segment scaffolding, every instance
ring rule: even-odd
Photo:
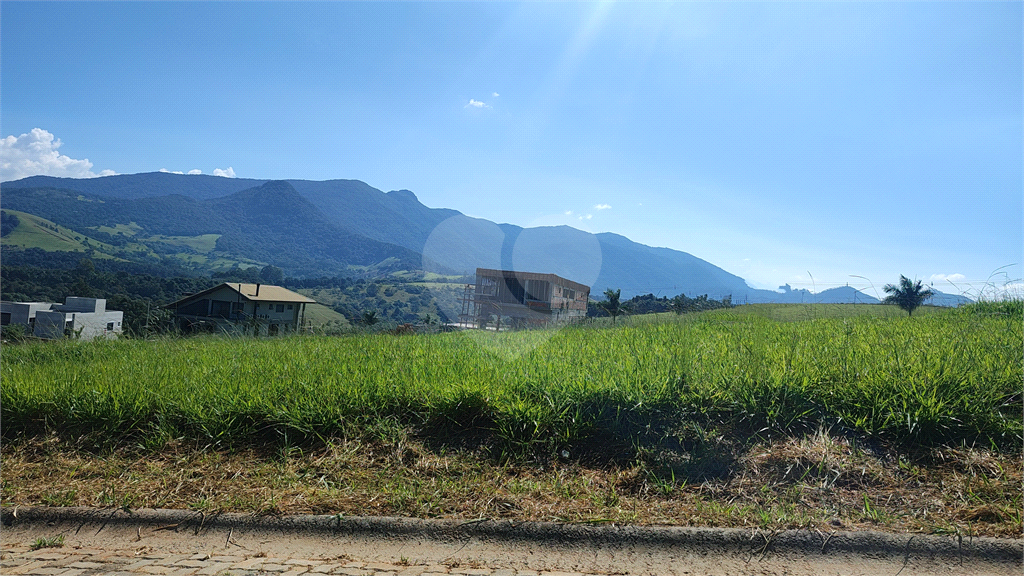
[[[503,318],[507,318],[507,326],[518,328],[570,322],[585,318],[590,287],[552,274],[477,268],[476,283],[464,285],[458,324],[465,328],[502,330]]]

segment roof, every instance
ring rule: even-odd
[[[236,283],[223,283],[212,288],[187,296],[165,306],[172,307],[186,301],[198,298],[226,287],[237,293],[243,298],[250,301],[264,302],[268,301],[277,302],[313,303],[317,302],[303,295],[279,286],[266,284]]]
[[[252,301],[265,301],[311,303],[315,303],[315,300],[277,285],[234,283],[224,283],[233,289],[239,288],[242,296]],[[257,297],[257,288],[259,293]]]
[[[590,287],[564,278],[551,273],[541,273],[518,271],[477,268],[476,273],[477,277],[484,276],[500,276],[504,278],[514,278],[521,282],[528,280],[541,280],[551,282],[561,286],[583,292],[589,293]]]

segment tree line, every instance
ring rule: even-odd
[[[690,298],[683,293],[670,298],[666,296],[657,297],[652,293],[644,295],[638,295],[626,301],[621,301],[621,289],[609,289],[604,290],[604,301],[592,301],[588,303],[587,317],[610,317],[614,318],[624,314],[632,315],[671,312],[681,314],[733,307],[731,295],[725,297],[720,300],[711,299],[705,294]]]

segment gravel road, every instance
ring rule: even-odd
[[[0,538],[0,568],[4,574],[46,574],[70,576],[101,574],[230,574],[236,576],[298,574],[398,575],[453,574],[492,576],[583,574],[734,575],[818,575],[1021,574],[1024,568],[1024,540],[964,538],[871,532],[765,531],[760,530],[617,526],[586,526],[561,524],[312,516],[258,517],[236,514],[206,515],[190,511],[69,508],[3,508]],[[30,550],[35,539],[63,536],[63,546]]]

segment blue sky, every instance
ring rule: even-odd
[[[0,126],[4,161],[22,153],[45,156],[33,166],[56,175],[198,170],[251,178],[359,179],[383,190],[410,189],[427,205],[524,226],[566,224],[594,232],[614,231],[642,243],[688,251],[764,287],[868,286],[862,275],[879,287],[903,274],[932,282],[943,291],[981,287],[994,271],[1008,264],[993,280],[1021,277],[1023,237],[1022,2],[855,3],[144,3],[4,3],[0,7]]]

